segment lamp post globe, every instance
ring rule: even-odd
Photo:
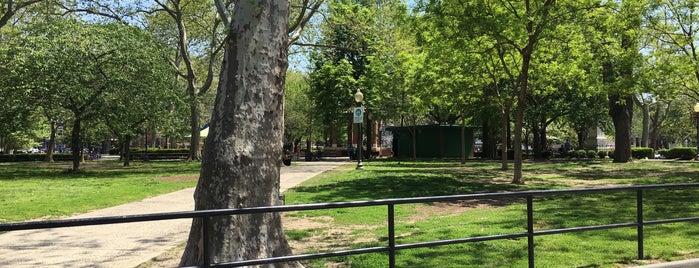
[[[360,89],[357,89],[356,93],[354,94],[354,98],[356,102],[357,103],[358,103],[360,107],[363,100],[364,96]],[[695,109],[697,109],[696,106]],[[697,105],[699,105],[698,103]]]
[[[362,125],[361,120],[358,124],[358,134],[359,132],[357,143],[358,150],[357,159],[357,165],[356,169],[363,169],[362,158]],[[364,96],[360,89],[357,89],[356,93],[354,95],[354,99],[356,103],[356,107],[360,108],[361,109]],[[362,117],[363,119],[363,115],[362,113]]]

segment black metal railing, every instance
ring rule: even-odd
[[[0,232],[10,231],[98,225],[193,218],[202,218],[205,227],[211,217],[246,214],[271,213],[357,207],[387,206],[388,242],[386,246],[371,247],[310,254],[306,254],[212,264],[208,262],[196,267],[235,267],[325,258],[372,253],[388,253],[389,267],[395,267],[395,254],[399,250],[496,240],[522,238],[526,236],[528,247],[528,266],[534,268],[534,238],[538,236],[608,229],[636,227],[637,231],[637,259],[644,259],[644,226],[683,222],[699,221],[699,217],[674,218],[648,221],[644,221],[643,200],[643,191],[662,189],[678,189],[699,188],[699,182],[690,184],[672,184],[616,187],[555,190],[540,190],[516,192],[474,194],[428,197],[385,199],[380,200],[328,203],[261,207],[194,211],[106,217],[77,219],[53,220],[49,221],[8,223],[0,224]],[[527,231],[522,233],[482,236],[445,240],[441,240],[407,244],[396,244],[395,231],[395,205],[405,204],[460,201],[465,200],[492,199],[503,199],[526,198],[527,216]],[[533,201],[535,197],[540,197],[556,195],[602,193],[624,191],[636,191],[636,222],[631,222],[534,231],[534,214]],[[211,260],[208,248],[208,235],[204,233],[204,260]]]

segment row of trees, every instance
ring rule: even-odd
[[[195,209],[231,208],[275,205],[279,197],[279,174],[283,126],[284,89],[288,47],[299,39],[303,29],[323,2],[304,0],[291,2],[283,0],[249,1],[201,1],[155,0],[150,2],[98,1],[9,0],[3,2],[0,11],[8,18],[0,28],[1,46],[3,69],[0,73],[0,96],[14,95],[3,103],[17,105],[3,112],[3,121],[12,131],[26,129],[28,125],[17,125],[29,111],[56,109],[54,113],[65,116],[57,120],[71,123],[72,143],[75,158],[86,133],[85,122],[108,127],[122,140],[144,126],[161,131],[168,125],[157,120],[170,121],[174,127],[190,123],[192,134],[190,160],[201,159],[199,144],[200,112],[209,87],[219,81],[210,119],[210,133],[207,139],[201,174],[195,195]],[[284,255],[290,251],[284,239],[281,218],[277,213],[248,216],[217,217],[214,224],[205,225],[198,219],[193,222],[189,241],[182,259],[182,266],[199,265],[205,262]],[[158,112],[171,113],[188,106],[190,118],[173,115],[159,117]],[[201,236],[208,233],[212,245],[204,245]],[[77,159],[72,169],[79,169]],[[123,131],[124,137],[117,135],[116,131]],[[220,70],[218,78],[212,74]]]
[[[549,130],[553,128],[559,137],[575,137],[580,146],[588,132],[598,126],[615,137],[614,162],[628,162],[631,158],[631,139],[638,136],[641,146],[661,147],[668,142],[695,140],[691,117],[693,103],[699,100],[699,68],[696,48],[699,7],[691,0],[604,1],[473,1],[427,0],[416,2],[411,11],[403,1],[358,1],[336,0],[328,2],[324,22],[318,29],[310,55],[309,94],[318,112],[314,118],[328,128],[344,127],[349,117],[345,110],[352,106],[351,95],[359,87],[365,94],[366,106],[372,119],[399,125],[412,125],[422,123],[481,125],[486,156],[495,157],[498,143],[501,151],[515,150],[513,183],[521,183],[522,148],[531,146],[537,158],[550,148]],[[506,154],[502,154],[503,168],[507,169]]]
[[[120,2],[101,0],[76,1],[32,0],[9,0],[1,4],[0,37],[4,40],[2,48],[5,52],[3,60],[5,71],[0,76],[3,103],[7,105],[0,119],[3,131],[0,135],[0,142],[6,149],[17,148],[24,149],[32,138],[49,136],[48,132],[39,134],[35,132],[51,126],[50,145],[54,144],[56,130],[65,129],[71,132],[71,148],[77,154],[86,142],[115,138],[122,144],[128,144],[134,136],[148,133],[176,140],[189,138],[190,150],[189,160],[201,161],[200,130],[209,120],[215,94],[212,89],[218,78],[226,33],[233,5],[232,1],[175,1],[167,0]],[[97,69],[87,65],[74,66],[85,59],[55,59],[66,66],[46,66],[46,60],[35,56],[24,61],[15,55],[25,56],[34,47],[42,49],[47,57],[71,57],[60,48],[82,50],[101,45],[104,51],[122,51],[124,55],[149,57],[157,67],[137,66],[138,61],[108,62],[117,66],[129,66],[125,70],[143,76],[148,73],[136,69],[142,69],[161,72],[153,78],[130,76],[131,86],[147,94],[136,94],[121,89],[121,85],[108,80],[125,74],[118,68]],[[92,92],[96,86],[95,81],[85,80],[79,85],[61,75],[77,75],[86,71],[101,72],[111,89],[123,95],[121,100],[99,91],[82,110],[90,112],[89,116],[74,116],[62,106],[67,97],[81,94],[76,89]],[[288,34],[292,42],[301,37],[301,30],[308,22],[323,1],[298,1],[294,6]],[[65,40],[83,38],[78,42],[68,42],[62,46],[43,46],[35,38],[25,39],[23,36],[40,35],[47,27],[61,30]],[[36,88],[52,88],[47,90],[57,90],[55,84],[68,84],[58,98],[53,99]],[[18,65],[37,66],[44,65],[44,73],[29,73]],[[130,42],[143,42],[154,44],[157,50],[141,50],[138,45],[130,46]],[[123,28],[125,32],[137,32],[149,40],[135,40],[132,36],[119,35]],[[93,35],[71,35],[72,28],[78,28]],[[46,36],[47,42],[54,44],[60,43],[56,36]],[[112,27],[101,31],[113,36],[107,36],[91,29],[100,27]],[[114,128],[131,129],[125,134],[115,132]],[[61,115],[41,114],[45,110],[52,110]],[[78,169],[79,161],[76,156],[74,169]],[[52,72],[58,68],[65,73]],[[108,42],[113,39],[121,42]]]

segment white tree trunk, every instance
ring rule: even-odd
[[[229,37],[223,61],[217,95],[210,125],[210,131],[205,143],[200,179],[195,192],[195,210],[211,209],[268,206],[276,204],[279,197],[279,184],[283,129],[283,97],[285,77],[287,66],[287,34],[289,11],[289,0],[260,0],[256,1],[236,1],[229,30]],[[289,255],[291,251],[285,238],[279,214],[261,214],[220,217],[212,218],[210,226],[202,226],[202,220],[194,219],[189,238],[180,265],[201,265],[205,262],[223,262]],[[202,229],[207,227],[211,260],[204,260]],[[298,263],[283,263],[263,267],[299,267]]]

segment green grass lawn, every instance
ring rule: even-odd
[[[469,162],[463,165],[457,162],[370,162],[365,165],[365,170],[354,170],[350,166],[320,175],[286,193],[287,204],[293,204],[461,194],[539,189],[559,189],[580,187],[699,182],[699,164],[694,162],[668,161],[640,161],[619,165],[605,160],[524,163],[525,185],[513,185],[509,183],[512,171],[501,171],[499,162]],[[422,204],[400,205],[396,207],[396,237],[399,244],[499,234],[526,232],[526,206],[523,200],[485,200],[481,202],[463,202],[447,204]],[[310,252],[387,245],[386,207],[371,207],[289,213],[285,215],[285,227],[295,225],[297,220],[316,222],[307,228],[290,227],[287,232],[292,244],[298,243],[295,253]],[[636,228],[618,229],[536,237],[535,263],[537,267],[628,267],[636,264]],[[550,196],[534,200],[535,229],[543,230],[635,221],[635,192]],[[527,241],[523,238],[398,251],[396,267],[527,267]],[[645,260],[666,261],[696,257],[699,253],[699,226],[694,223],[669,224],[645,227]],[[666,218],[699,216],[699,190],[678,190],[646,191],[644,202],[646,220]],[[330,263],[336,267],[387,267],[389,258],[384,254],[370,254],[305,262],[306,267],[325,267]]]
[[[530,162],[524,164],[525,185],[510,185],[512,171],[502,171],[498,162],[469,162],[464,165],[457,162],[405,162],[381,161],[367,162],[364,170],[355,170],[353,165],[343,166],[333,171],[324,173],[285,193],[287,204],[295,204],[527,190],[667,183],[699,182],[699,163],[683,161],[640,161],[624,164],[614,164],[605,159],[584,161]],[[41,218],[51,219],[134,201],[183,188],[195,186],[201,164],[185,162],[137,162],[126,168],[117,162],[96,161],[85,164],[79,173],[67,173],[67,163],[0,163],[0,222],[19,221]],[[522,200],[510,199],[475,202],[410,204],[396,206],[396,237],[399,244],[478,236],[524,232],[526,227],[526,207]],[[386,207],[371,207],[285,213],[284,226],[296,253],[387,245]],[[536,267],[626,267],[636,263],[635,228],[609,230],[536,237]],[[612,223],[631,222],[635,220],[635,193],[607,193],[599,194],[548,196],[534,201],[535,228],[542,230]],[[397,267],[527,267],[526,238],[475,243],[398,251]],[[645,259],[664,261],[699,257],[699,226],[694,222],[646,227]],[[674,217],[699,216],[699,190],[648,191],[645,195],[646,220]],[[305,262],[306,267],[388,267],[386,254],[369,254]]]
[[[81,171],[73,173],[67,172],[68,163],[23,162],[19,163],[0,163],[0,213],[0,222],[22,221],[40,218],[45,219],[52,219],[140,200],[144,198],[195,186],[199,171],[200,164],[187,162],[132,162],[131,167],[124,167],[117,161],[90,161],[83,165]]]

